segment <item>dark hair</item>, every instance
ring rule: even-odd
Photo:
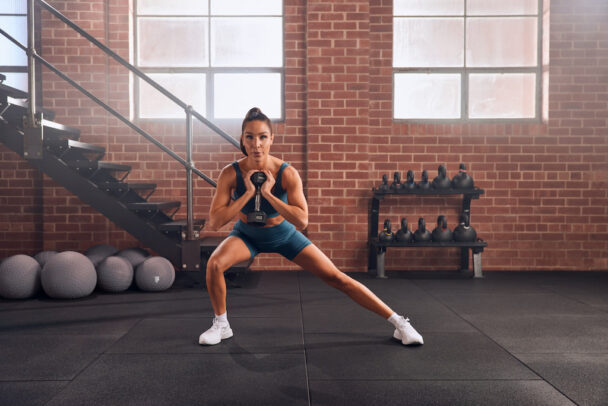
[[[248,155],[242,141],[242,136],[245,128],[248,123],[252,121],[262,121],[269,127],[271,135],[273,132],[272,124],[269,118],[257,107],[252,107],[247,113],[242,123],[242,132],[240,142],[240,148],[244,155]]]

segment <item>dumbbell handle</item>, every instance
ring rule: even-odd
[[[258,212],[260,211],[261,201],[261,194],[259,186],[257,189],[256,187],[255,205],[255,211]]]

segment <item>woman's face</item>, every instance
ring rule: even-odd
[[[255,160],[261,162],[265,160],[269,153],[271,144],[272,145],[274,136],[271,132],[269,127],[264,121],[254,120],[247,123],[242,134],[242,142],[249,157]]]

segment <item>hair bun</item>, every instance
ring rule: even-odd
[[[261,108],[256,107],[252,107],[248,112],[246,116],[246,120],[254,120],[262,116],[265,118],[265,116],[260,109]]]

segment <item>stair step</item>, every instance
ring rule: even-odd
[[[155,189],[157,185],[154,183],[136,183],[114,182],[103,182],[98,185],[99,187],[107,192],[113,191],[118,192],[125,192],[129,190],[146,190]]]
[[[28,93],[18,89],[12,87],[5,84],[0,83],[0,94],[5,95],[12,98],[25,99],[29,97]],[[0,79],[5,80],[5,79],[0,78]]]
[[[105,154],[105,148],[100,146],[85,143],[69,139],[46,139],[44,143],[48,150],[49,150],[61,157],[68,157],[68,152],[73,151],[85,154],[95,154],[97,155],[94,160],[100,160]]]
[[[91,161],[80,160],[76,161],[72,161],[68,162],[68,166],[76,170],[82,170],[93,171],[103,169],[108,171],[127,172],[131,171],[131,166],[128,165],[118,164],[102,161]]]
[[[187,222],[184,218],[180,220],[178,220],[161,224],[159,227],[159,231],[168,232],[166,233],[172,232],[176,232],[181,233],[183,230],[185,233],[187,226]],[[194,219],[193,225],[194,231],[199,231],[203,228],[205,223],[205,219]]]
[[[29,104],[27,100],[22,100],[22,98],[12,96],[9,94],[7,98],[7,102],[9,106],[6,113],[3,114],[4,118],[8,120],[19,120],[19,125],[21,125],[21,118],[28,113],[28,108]],[[40,109],[43,113],[43,117],[49,120],[55,120],[55,112],[44,108]],[[25,94],[25,98],[28,97],[28,93],[22,93]],[[18,90],[14,89],[16,92],[22,92]],[[0,89],[0,94],[4,93]]]
[[[44,130],[44,136],[47,137],[49,136],[54,137],[67,137],[76,140],[80,138],[80,130],[75,128],[70,127],[53,121],[47,120],[43,118],[42,123]]]
[[[128,203],[127,206],[128,209],[138,212],[156,212],[161,211],[178,208],[180,207],[181,203],[180,201],[167,201],[163,202],[146,202]]]

